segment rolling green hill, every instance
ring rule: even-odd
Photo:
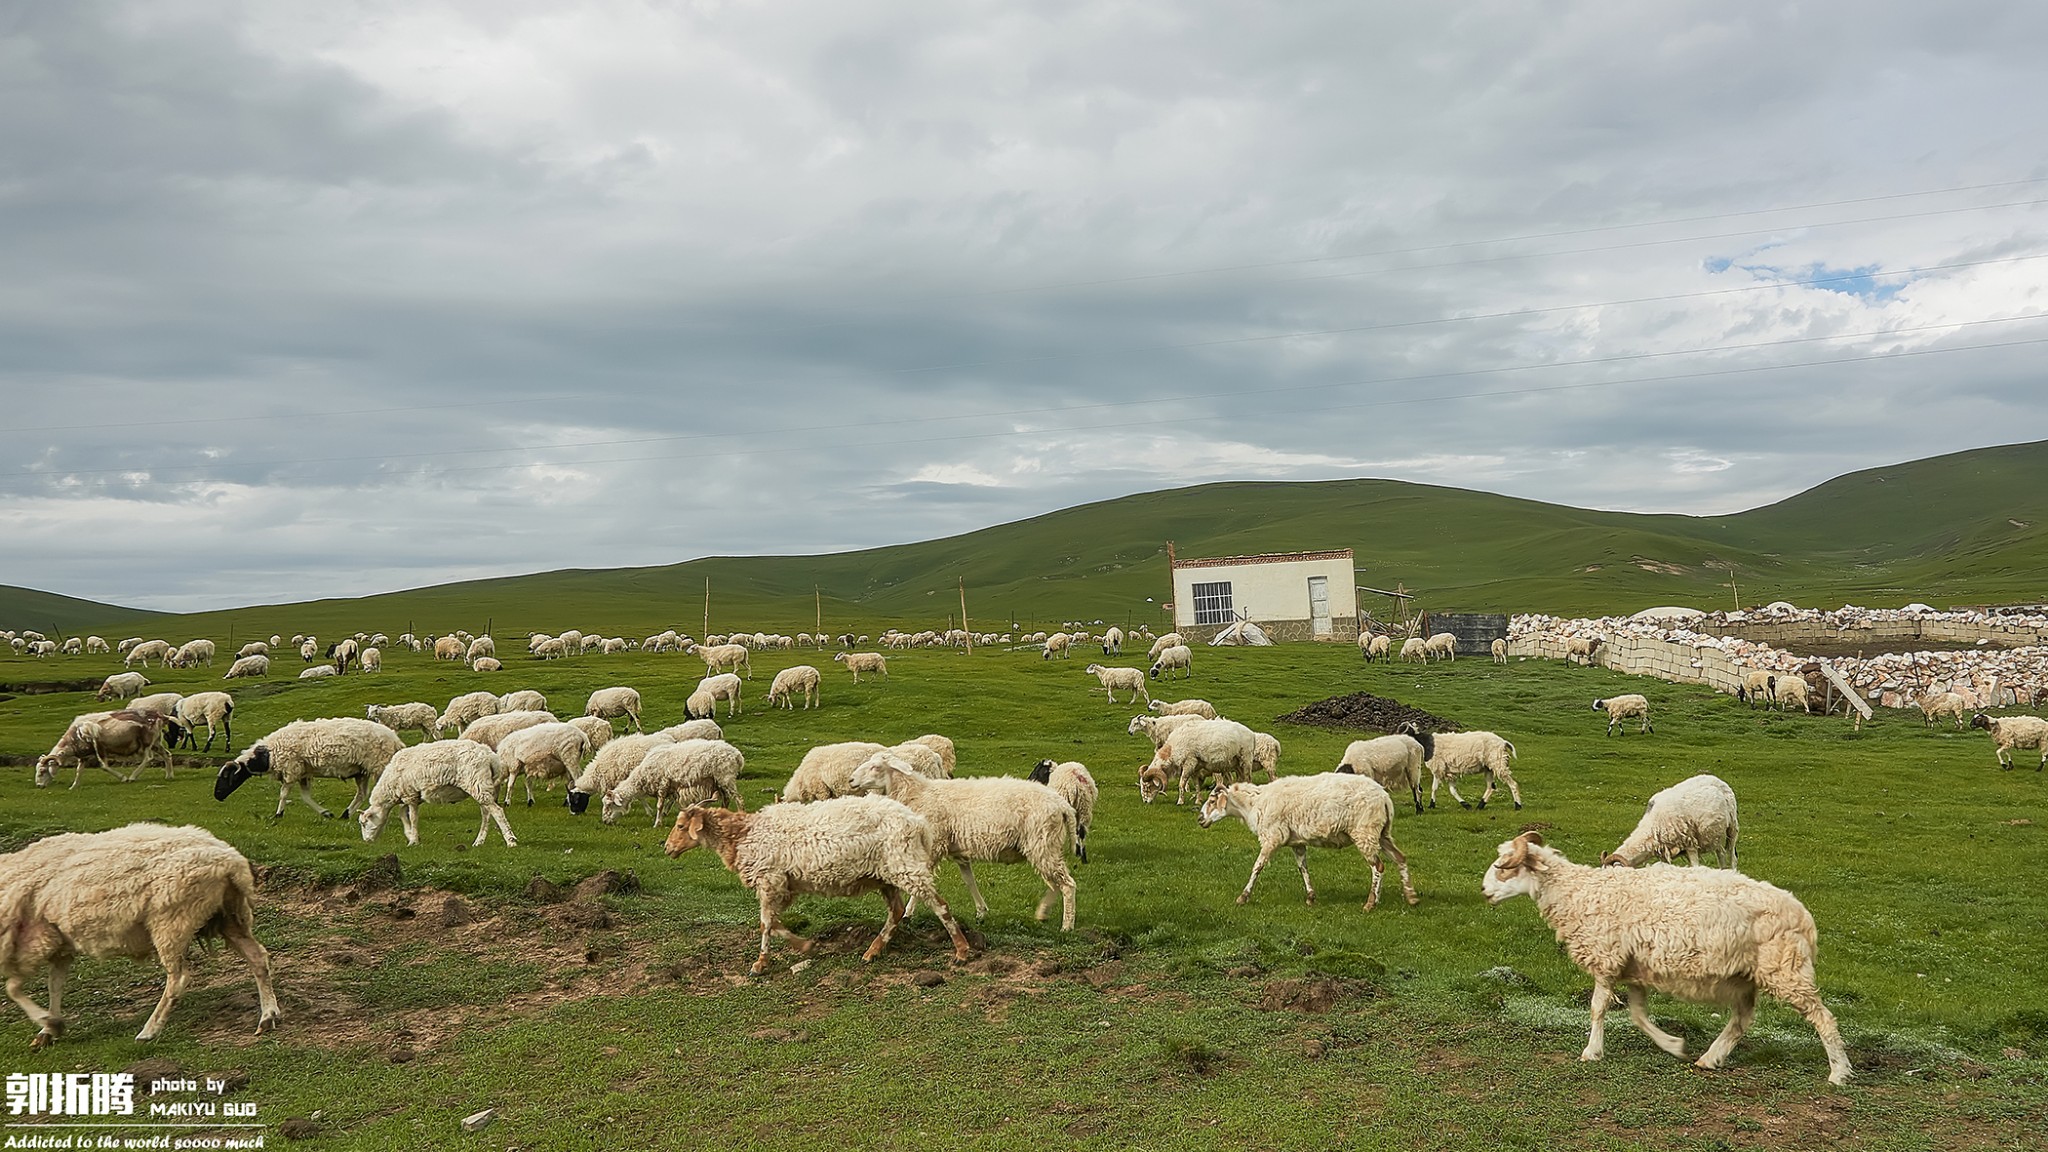
[[[124,623],[139,623],[158,618],[163,614],[66,596],[36,589],[0,585],[0,626],[16,630],[35,630],[53,636],[96,628],[113,629]]]
[[[1976,603],[2042,599],[2048,587],[2048,441],[1968,451],[1849,474],[1772,505],[1718,518],[1600,512],[1459,489],[1384,480],[1213,484],[1122,497],[933,541],[822,556],[713,557],[660,567],[562,571],[451,584],[366,597],[153,618],[157,630],[220,636],[345,629],[551,631],[570,628],[637,635],[667,626],[701,629],[705,580],[712,585],[711,629],[809,630],[816,588],[827,628],[943,625],[959,611],[956,581],[964,579],[976,624],[1092,619],[1157,622],[1168,588],[1164,542],[1174,540],[1182,557],[1352,546],[1358,554],[1359,584],[1383,588],[1405,583],[1428,609],[1604,613],[1666,603],[1729,604],[1727,565],[1733,564],[1746,605],[1782,598],[1808,604]],[[149,614],[11,589],[0,590],[0,620],[18,627],[139,627]],[[1385,611],[1385,601],[1365,594],[1367,609]]]

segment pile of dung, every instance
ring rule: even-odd
[[[1404,724],[1412,723],[1425,732],[1458,730],[1460,726],[1455,722],[1404,704],[1400,701],[1363,692],[1358,692],[1319,701],[1277,718],[1279,722],[1327,728],[1364,730],[1390,734]]]

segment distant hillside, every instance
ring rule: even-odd
[[[828,628],[944,624],[958,613],[957,580],[966,582],[971,620],[982,625],[1081,618],[1156,623],[1169,592],[1164,545],[1171,538],[1183,557],[1352,546],[1358,554],[1358,583],[1383,589],[1405,584],[1427,609],[1606,613],[1663,603],[1732,604],[1727,568],[1732,563],[1745,605],[1781,598],[1808,604],[2008,601],[2048,599],[2048,442],[1976,450],[1854,473],[1767,507],[1719,518],[1598,512],[1466,490],[1385,480],[1209,484],[1093,503],[939,540],[823,556],[715,557],[660,567],[563,571],[460,583],[368,597],[249,608],[165,620],[161,630],[223,637],[298,631],[495,629],[502,635],[569,628],[640,635],[667,626],[701,629],[706,578],[712,585],[712,629],[809,630],[814,620],[814,588]],[[1386,601],[1361,593],[1367,608],[1384,611]]]
[[[0,626],[13,630],[36,630],[52,637],[90,628],[111,628],[122,623],[138,623],[158,617],[158,613],[101,603],[34,589],[0,585]]]

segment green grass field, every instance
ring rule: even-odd
[[[1310,851],[1320,903],[1308,908],[1284,853],[1237,907],[1256,844],[1237,821],[1202,831],[1190,808],[1140,804],[1133,779],[1150,748],[1074,661],[1044,663],[1034,651],[916,652],[893,656],[890,680],[857,686],[823,654],[762,654],[730,740],[745,752],[748,806],[767,800],[812,743],[945,733],[957,740],[963,774],[1021,774],[1042,755],[1085,761],[1104,787],[1072,935],[1031,920],[1039,883],[1023,864],[976,869],[992,905],[980,958],[957,968],[925,913],[871,966],[857,958],[881,918],[881,900],[799,899],[792,925],[821,940],[805,972],[779,943],[768,976],[743,978],[754,951],[752,896],[702,851],[668,861],[644,814],[611,828],[560,807],[558,791],[509,813],[521,845],[472,848],[474,808],[428,808],[418,849],[391,826],[377,845],[296,803],[273,822],[274,789],[260,777],[217,804],[207,763],[122,785],[94,769],[76,791],[32,788],[26,766],[0,776],[0,841],[154,819],[208,826],[268,869],[258,933],[274,950],[286,1026],[253,1040],[254,990],[234,959],[212,955],[160,1041],[146,1048],[131,1038],[160,988],[153,964],[82,962],[71,980],[72,1031],[47,1053],[30,1054],[26,1020],[5,1015],[2,1071],[114,1071],[151,1056],[193,1075],[241,1069],[264,1122],[321,1113],[310,1148],[882,1147],[1043,1148],[2040,1148],[2048,1106],[2048,905],[2040,898],[2048,776],[1996,770],[1989,741],[1888,712],[1859,734],[1835,720],[1752,713],[1727,696],[1541,661],[1368,668],[1343,646],[1197,651],[1195,679],[1166,693],[1201,696],[1284,743],[1283,773],[1328,770],[1352,735],[1274,724],[1274,716],[1341,691],[1372,690],[1511,739],[1528,809],[1396,811],[1422,902],[1361,911],[1370,871],[1351,849]],[[1566,961],[1529,901],[1487,908],[1477,886],[1497,844],[1530,823],[1581,862],[1620,841],[1652,791],[1702,770],[1723,776],[1741,796],[1743,871],[1798,893],[1821,924],[1820,986],[1842,1022],[1859,1075],[1847,1090],[1828,1088],[1820,1045],[1795,1013],[1768,1004],[1727,1071],[1706,1074],[1664,1055],[1612,1016],[1605,1063],[1579,1064],[1590,981]],[[516,653],[489,678],[405,652],[377,676],[237,684],[237,748],[293,717],[361,714],[362,705],[536,687],[567,715],[597,686],[638,686],[656,724],[675,723],[702,666],[694,657],[637,654],[537,664]],[[89,694],[14,694],[0,702],[0,754],[25,758],[46,749]],[[801,661],[826,670],[822,709],[773,713],[760,702],[774,670]],[[1590,699],[1625,689],[1651,696],[1657,732],[1608,738]],[[104,675],[119,664],[101,656],[55,663],[0,659],[0,683]],[[1710,1008],[1653,999],[1653,1012],[1697,1053],[1718,1027]],[[634,872],[639,892],[553,901],[532,879],[567,885],[610,869]],[[159,691],[217,687],[218,669],[150,674]],[[456,1119],[488,1106],[502,1117],[480,1136],[460,1136]],[[396,888],[376,878],[386,854],[402,865]],[[940,889],[972,912],[950,868]],[[329,782],[321,799],[338,810],[348,789]]]

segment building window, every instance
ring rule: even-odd
[[[1235,620],[1232,603],[1232,586],[1230,582],[1194,583],[1192,589],[1195,625],[1225,624]]]

